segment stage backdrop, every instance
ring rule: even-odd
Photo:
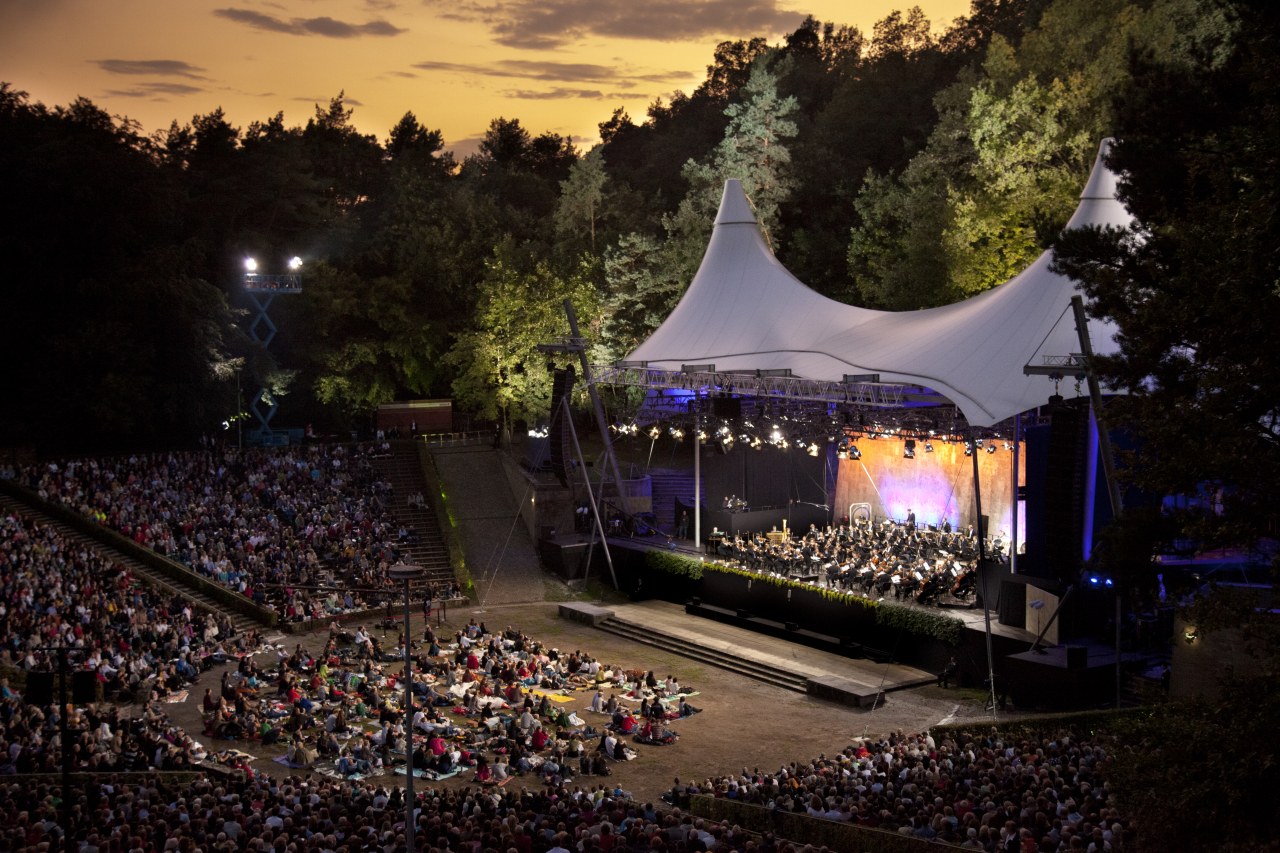
[[[940,525],[947,518],[955,529],[962,529],[971,523],[978,525],[975,515],[972,460],[963,454],[964,444],[933,441],[934,452],[926,454],[923,441],[917,440],[914,459],[904,458],[902,439],[865,439],[856,442],[862,459],[839,460],[834,513],[837,520],[847,515],[849,506],[858,503],[869,503],[874,517],[905,520],[909,510],[914,511],[918,524]],[[991,535],[1001,537],[1007,544],[1012,527],[1012,499],[1013,453],[999,443],[995,454],[978,450],[979,471],[983,515],[988,516]],[[1020,530],[1026,529],[1020,517]]]

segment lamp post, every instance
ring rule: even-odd
[[[257,310],[256,315],[247,330],[251,338],[266,352],[278,330],[269,315],[269,308],[277,295],[298,294],[302,292],[302,258],[295,256],[287,262],[289,272],[285,274],[266,274],[258,272],[258,262],[252,258],[246,258],[244,264],[245,271],[242,280],[244,290]],[[256,433],[258,444],[288,443],[288,432],[273,432],[269,424],[277,409],[273,391],[264,383],[248,406],[260,424]]]
[[[410,591],[410,582],[424,576],[424,569],[420,566],[399,563],[388,568],[388,578],[394,581],[404,581],[404,649],[405,689],[404,708],[406,737],[406,812],[405,833],[407,853],[415,853],[415,831],[414,820],[415,806],[413,752],[413,725],[412,721],[413,701],[413,681],[411,663],[411,641],[410,618],[411,614]]]

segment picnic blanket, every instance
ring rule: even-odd
[[[360,773],[343,774],[338,770],[336,766],[330,763],[326,765],[317,765],[313,768],[315,772],[330,778],[360,781],[368,778],[368,775]]]
[[[181,690],[170,694],[165,697],[164,702],[172,704],[186,702],[190,694],[188,690]]]
[[[540,697],[544,696],[552,701],[560,703],[567,703],[573,701],[574,697],[568,696],[553,692],[536,689],[532,689],[527,692]]]
[[[415,777],[437,781],[454,777],[461,773],[461,768],[456,768],[446,773],[440,773],[436,771],[428,769],[415,768],[413,772]],[[402,767],[396,767],[394,771],[396,775],[407,775],[406,768]]]
[[[276,763],[281,764],[287,767],[295,769],[303,769],[308,767],[309,765],[302,763],[290,761],[287,756],[282,755],[271,759]]]

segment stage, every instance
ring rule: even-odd
[[[620,622],[653,638],[666,637],[687,654],[695,650],[708,650],[730,661],[746,660],[759,665],[761,680],[775,681],[813,696],[861,708],[870,708],[887,700],[886,693],[936,683],[936,674],[900,663],[880,663],[867,659],[856,659],[825,651],[803,644],[779,640],[750,629],[692,615],[679,605],[656,600],[599,606],[575,603],[560,605],[561,616],[608,629],[606,623]],[[777,674],[774,678],[767,677],[770,669]]]

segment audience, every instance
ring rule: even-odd
[[[900,731],[882,739],[859,739],[840,753],[801,764],[793,763],[771,773],[744,769],[740,774],[707,780],[703,785],[675,785],[665,799],[681,804],[692,793],[703,793],[775,809],[866,826],[988,851],[1087,851],[1093,853],[1122,850],[1126,824],[1114,807],[1104,770],[1111,739],[1080,731],[1056,729],[1023,736],[960,734],[937,742],[928,734],[903,735]]]
[[[224,851],[377,851],[387,853],[405,849],[405,802],[401,788],[320,778],[278,780],[260,777],[222,781],[204,780],[178,787],[159,780],[141,785],[109,779],[78,787],[72,807],[78,817],[74,837],[79,851],[179,851],[185,853]],[[416,793],[415,847],[424,851],[519,851],[529,853],[564,851],[683,851],[702,850],[795,852],[793,844],[761,844],[737,828],[680,814],[659,814],[652,805],[635,803],[601,785],[586,789],[561,785],[525,791],[427,788]],[[0,810],[12,817],[0,831],[0,849],[61,849],[62,837],[55,785],[0,785]]]
[[[63,461],[23,469],[19,479],[45,499],[62,503],[172,559],[281,613],[287,619],[319,618],[368,606],[357,590],[387,585],[385,568],[398,559],[401,527],[390,510],[390,485],[376,476],[371,460],[382,451],[378,445],[309,445],[276,449],[217,449]],[[303,588],[320,584],[335,588],[327,594]]]

